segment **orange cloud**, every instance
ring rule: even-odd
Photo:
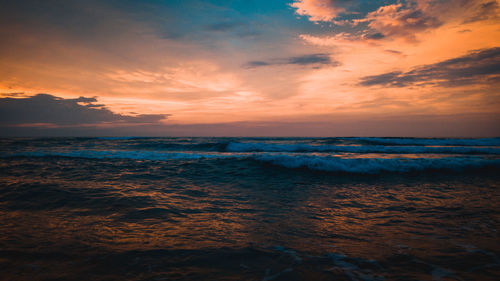
[[[308,16],[310,20],[315,22],[320,21],[331,21],[337,17],[339,13],[345,12],[345,9],[337,5],[336,1],[332,0],[299,0],[289,5],[292,7],[297,8],[296,13],[303,16]]]
[[[454,0],[444,1],[422,0],[417,0],[404,5],[400,3],[380,7],[375,11],[368,13],[366,17],[359,20],[355,20],[356,23],[363,22],[368,22],[368,27],[381,33],[386,37],[403,37],[410,41],[415,41],[417,33],[432,29],[435,29],[446,23],[453,24],[458,24],[469,23],[479,21],[486,21],[498,19],[498,12],[499,6],[497,0],[476,0],[472,1]]]
[[[498,21],[500,12],[500,6],[497,0],[476,0],[472,1],[458,0],[434,1],[436,0],[415,0],[406,2],[405,4],[401,3],[380,6],[377,10],[369,12],[363,18],[347,19],[338,19],[339,14],[348,12],[336,1],[318,0],[294,2],[291,6],[297,8],[296,14],[309,16],[310,21],[321,21],[330,22],[339,25],[348,25],[355,27],[365,23],[366,27],[361,33],[357,32],[350,34],[348,40],[375,40],[387,38],[403,38],[410,42],[416,42],[418,34],[425,31],[435,29],[446,23],[451,24],[465,24],[480,21],[488,21],[493,22]],[[346,37],[344,32],[339,34],[338,36]]]
[[[411,41],[415,41],[415,32],[423,31],[432,28],[437,28],[443,23],[432,15],[421,9],[412,7],[405,7],[400,3],[391,5],[383,6],[373,12],[368,13],[364,20],[368,22],[368,26],[382,34],[382,37],[395,36],[405,37]]]

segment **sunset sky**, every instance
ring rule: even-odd
[[[191,136],[430,136],[479,137],[500,136],[500,2],[496,0],[423,0],[391,1],[345,0],[237,0],[227,1],[159,0],[133,1],[129,0],[103,1],[14,1],[0,0],[0,135],[114,135]]]

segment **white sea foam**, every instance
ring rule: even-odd
[[[288,168],[307,168],[311,170],[347,173],[374,174],[382,172],[407,172],[420,171],[434,169],[442,169],[460,171],[475,168],[489,167],[500,168],[500,159],[490,158],[492,157],[469,156],[434,158],[346,158],[331,156],[324,156],[290,153],[278,153],[274,152],[258,153],[201,153],[179,152],[140,151],[118,150],[103,151],[93,150],[77,150],[75,151],[56,152],[44,151],[36,151],[17,153],[2,153],[0,157],[14,157],[18,156],[27,157],[64,157],[98,159],[123,159],[163,161],[168,160],[224,159],[248,159]]]
[[[403,154],[424,154],[428,153],[437,154],[493,154],[497,155],[500,154],[500,148],[482,147],[453,147],[455,146],[441,147],[413,146],[392,146],[374,145],[352,146],[320,145],[294,144],[259,143],[247,143],[231,142],[226,146],[226,151],[233,152],[336,152],[359,153],[380,153]]]

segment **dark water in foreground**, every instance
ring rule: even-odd
[[[0,139],[0,280],[500,280],[500,139],[398,139],[364,138],[284,139],[238,138],[55,138],[51,139]]]

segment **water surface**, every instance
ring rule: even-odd
[[[0,139],[0,280],[369,280],[500,280],[500,180],[500,139],[326,138],[41,138],[35,139]]]

